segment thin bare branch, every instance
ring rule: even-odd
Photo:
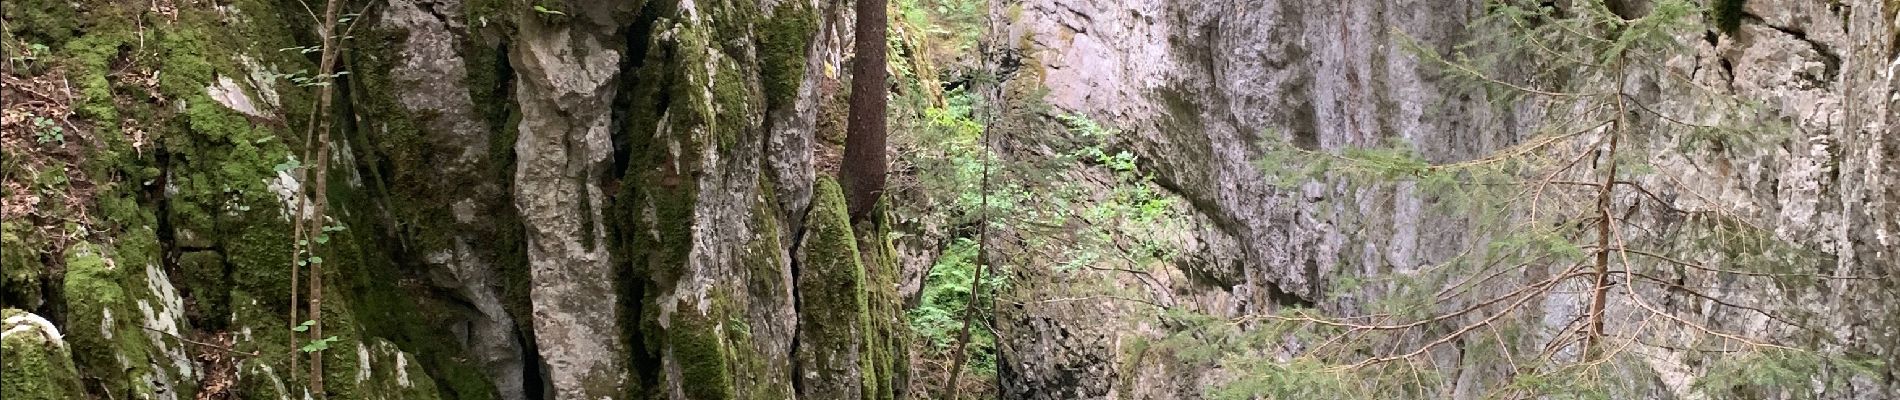
[[[1671,264],[1708,272],[1754,277],[1785,278],[1807,278],[1837,280],[1879,280],[1886,279],[1886,276],[1850,276],[1813,273],[1771,273],[1744,271],[1712,267],[1696,263],[1685,261],[1657,253],[1639,249],[1616,247],[1611,247],[1610,251],[1624,252],[1651,258]]]
[[[140,327],[147,331],[159,333],[170,337],[185,343],[221,351],[229,354],[256,357],[261,355],[255,352],[246,352],[238,351],[229,347],[215,344],[208,343],[192,340],[171,332],[155,329],[141,325]]]

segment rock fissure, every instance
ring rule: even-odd
[[[1808,33],[1800,29],[1768,23],[1764,21],[1758,21],[1764,26],[1788,35],[1805,44],[1816,52],[1823,59],[1824,71],[1819,77],[1809,77],[1820,87],[1833,86],[1838,80],[1842,63],[1842,58],[1833,48],[1833,46],[1809,37]]]

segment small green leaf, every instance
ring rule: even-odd
[[[323,261],[322,257],[318,256],[313,256],[308,259],[309,263],[315,264],[319,264],[323,262]]]
[[[301,167],[301,162],[293,158],[277,164],[273,168],[274,172],[284,172]]]
[[[307,353],[320,351],[328,349],[330,344],[338,340],[337,336],[331,336],[318,340],[314,340],[301,347],[300,350]]]

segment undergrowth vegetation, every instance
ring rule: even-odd
[[[898,142],[918,150],[903,153],[899,160],[912,175],[911,189],[923,198],[894,210],[900,220],[921,221],[921,225],[943,227],[947,238],[923,280],[917,305],[908,314],[923,360],[918,366],[927,383],[936,365],[952,363],[967,308],[974,302],[967,361],[971,374],[961,384],[986,392],[997,372],[999,323],[998,303],[1046,302],[1051,297],[1125,296],[1115,277],[1147,269],[1176,257],[1177,247],[1159,238],[1184,229],[1180,199],[1157,186],[1133,153],[1115,148],[1118,132],[1082,116],[1057,114],[1051,118],[1041,103],[1021,105],[990,104],[989,100],[959,88],[948,91],[941,107],[929,107],[908,122]],[[1038,151],[1005,152],[985,137],[1010,134],[1002,129],[1027,129],[1049,137],[1049,147]],[[1017,280],[1034,275],[1033,281],[1079,280],[1090,284],[1060,288],[1017,288]],[[1012,120],[1007,126],[993,121]]]

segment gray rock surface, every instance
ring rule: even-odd
[[[397,0],[389,2],[375,28],[403,33],[398,50],[378,57],[390,57],[387,74],[394,97],[416,126],[431,171],[402,171],[406,174],[426,173],[423,184],[395,189],[414,198],[443,198],[449,203],[421,207],[449,217],[449,221],[429,221],[443,227],[445,240],[418,243],[425,262],[446,279],[438,283],[453,290],[473,307],[467,322],[467,347],[477,358],[503,400],[520,400],[528,398],[524,388],[524,362],[528,361],[513,317],[505,310],[501,297],[497,249],[507,245],[496,241],[497,221],[511,216],[494,214],[494,210],[513,211],[505,187],[489,178],[492,130],[470,96],[471,90],[492,90],[470,87],[464,46],[474,46],[467,34],[462,3],[458,0]]]
[[[1440,52],[1470,37],[1464,26],[1479,11],[1479,2],[1415,3],[1232,0],[1211,2],[1028,0],[996,4],[993,9],[1011,23],[991,34],[998,43],[1017,44],[1053,106],[1127,129],[1121,145],[1139,154],[1162,183],[1188,200],[1206,230],[1182,243],[1188,253],[1176,274],[1201,277],[1169,282],[1191,308],[1227,317],[1264,312],[1295,304],[1350,312],[1358,295],[1335,299],[1328,290],[1335,278],[1414,270],[1447,259],[1475,239],[1462,234],[1465,221],[1428,210],[1431,201],[1407,187],[1353,189],[1308,183],[1282,190],[1258,166],[1261,139],[1277,137],[1304,148],[1326,150],[1379,145],[1389,138],[1408,142],[1434,163],[1468,160],[1528,137],[1543,112],[1525,107],[1500,111],[1479,96],[1463,94],[1398,44],[1403,35]],[[1895,17],[1892,5],[1877,0],[1835,3],[1751,1],[1742,30],[1733,36],[1678,38],[1692,57],[1662,61],[1670,70],[1720,92],[1763,101],[1776,117],[1794,124],[1793,136],[1765,154],[1740,160],[1660,151],[1651,161],[1664,171],[1685,171],[1686,191],[1716,194],[1713,203],[1739,210],[1780,237],[1832,256],[1823,270],[1842,275],[1880,276],[1895,269],[1894,219],[1879,217],[1898,210],[1894,141],[1896,88]],[[1219,371],[1170,371],[1110,350],[1075,348],[1075,340],[1037,339],[1083,332],[1092,341],[1143,337],[1154,331],[1136,328],[1152,315],[1107,309],[1084,311],[1025,310],[1015,340],[1003,381],[1005,396],[1044,398],[1199,397],[1199,388],[1157,393],[1150,383],[1217,378]],[[1829,282],[1829,295],[1804,298],[1806,311],[1830,316],[1810,321],[1861,350],[1894,354],[1893,334],[1892,284],[1876,280]],[[1665,84],[1638,91],[1668,113],[1691,115],[1703,108],[1693,87]],[[1686,396],[1685,378],[1697,370],[1661,362],[1665,389]],[[1782,329],[1738,317],[1725,326],[1765,338],[1792,334]],[[1880,398],[1893,384],[1863,383],[1836,398]],[[1713,282],[1728,291],[1775,299],[1781,292],[1761,287]],[[1575,315],[1576,299],[1545,304],[1545,315]],[[1107,361],[1127,367],[1081,373],[1064,368]],[[1707,205],[1683,198],[1676,206]],[[1662,136],[1655,143],[1671,143],[1680,137]]]
[[[571,19],[556,22],[532,10],[515,10],[515,25],[520,34],[509,56],[517,74],[515,94],[521,115],[515,153],[517,157],[514,196],[527,230],[527,245],[531,276],[532,327],[553,397],[566,400],[622,397],[629,378],[626,357],[628,348],[620,321],[620,300],[613,276],[617,276],[610,255],[602,213],[606,198],[600,184],[612,175],[611,110],[625,44],[614,17],[626,13],[631,5],[610,1],[569,2]]]

